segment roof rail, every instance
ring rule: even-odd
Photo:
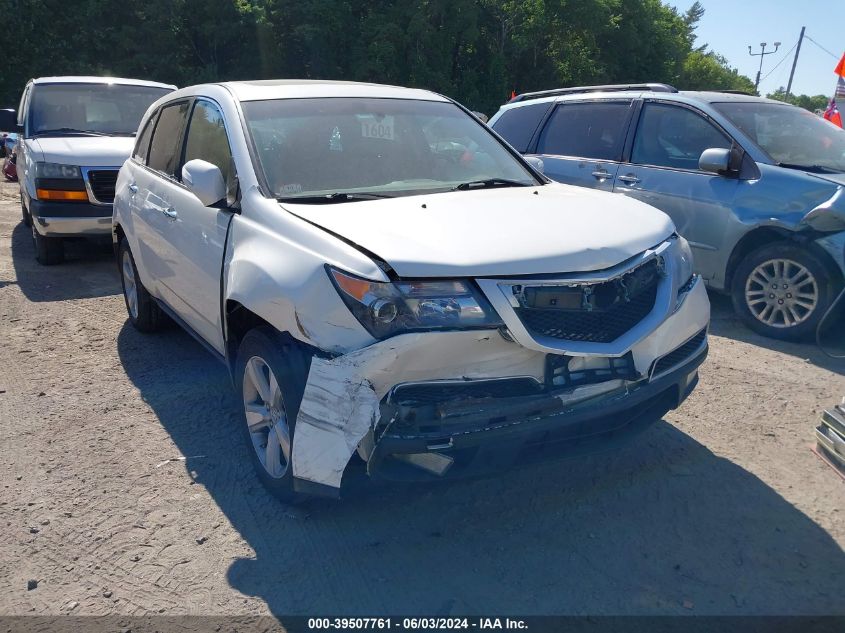
[[[522,101],[550,96],[596,92],[612,92],[633,90],[672,93],[678,93],[677,89],[670,85],[661,83],[645,83],[641,84],[620,84],[574,87],[554,89],[520,94],[511,99],[508,103],[512,103]]]
[[[753,93],[747,91],[734,89],[721,89],[719,90],[713,90],[710,92],[714,92],[728,94],[733,94],[751,96],[758,96]]]

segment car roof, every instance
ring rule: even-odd
[[[448,102],[448,99],[440,95],[426,90],[379,84],[342,81],[287,79],[277,80],[236,81],[213,84],[223,86],[239,101],[248,101],[294,98],[361,97],[366,98],[386,98]],[[178,91],[179,94],[201,94],[205,86],[195,86]]]
[[[177,89],[175,85],[145,80],[116,77],[86,76],[53,76],[49,77],[42,77],[31,80],[33,84],[66,84],[70,83],[91,84],[110,84],[131,85],[162,88],[174,90]]]

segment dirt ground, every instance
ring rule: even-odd
[[[829,360],[811,346],[779,343],[753,335],[735,320],[725,299],[714,295],[711,354],[701,371],[701,384],[687,403],[626,448],[612,453],[524,468],[502,477],[430,486],[394,487],[355,481],[342,502],[316,501],[294,509],[277,503],[256,482],[238,433],[239,409],[224,368],[179,329],[145,337],[128,326],[117,273],[108,250],[73,244],[66,265],[47,268],[35,264],[30,236],[21,222],[16,184],[0,188],[0,614],[409,614],[845,614],[845,481],[811,452],[813,427],[822,409],[845,396],[845,364]]]

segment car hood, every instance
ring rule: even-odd
[[[661,242],[674,232],[674,226],[668,216],[652,207],[624,196],[559,184],[549,184],[545,186],[502,188],[411,196],[392,199],[312,205],[281,203],[288,211],[382,258],[402,277],[501,276],[600,270],[611,267]]]
[[[130,155],[135,142],[134,137],[116,136],[100,136],[94,137],[70,136],[60,137],[39,137],[30,141],[35,149],[40,152],[42,161],[77,165],[85,167],[121,166]]]
[[[810,175],[820,179],[828,181],[838,185],[845,186],[845,173],[841,173],[831,174],[825,173],[805,172]]]

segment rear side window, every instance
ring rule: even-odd
[[[630,100],[623,102],[587,102],[559,104],[540,136],[537,152],[543,154],[579,157],[600,160],[619,160],[626,130],[626,126],[631,106]]]
[[[505,111],[494,124],[493,129],[518,151],[522,153],[527,151],[530,141],[540,122],[554,102],[547,102],[517,107]]]
[[[196,159],[200,159],[216,165],[220,170],[226,183],[230,187],[232,180],[232,158],[222,114],[214,104],[206,101],[198,101],[194,109],[187,135],[184,162]]]
[[[698,162],[703,150],[710,148],[719,148],[730,149],[732,145],[731,140],[701,115],[689,109],[662,103],[645,103],[636,134],[632,151],[631,163],[692,170],[699,170]]]
[[[188,101],[162,107],[158,122],[155,128],[150,146],[148,160],[148,166],[180,181],[177,171],[181,156],[181,145],[182,135],[189,108]]]
[[[133,158],[144,164],[146,163],[153,129],[154,129],[156,120],[158,116],[158,112],[154,112],[150,117],[146,123],[137,141],[133,154]]]

